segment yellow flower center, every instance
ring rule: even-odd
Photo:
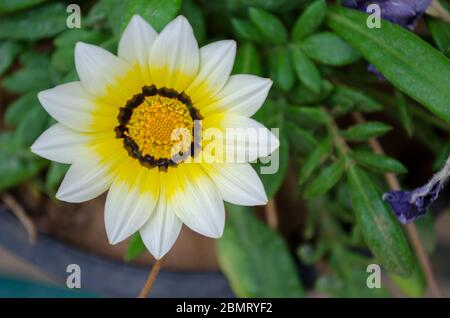
[[[177,99],[156,95],[145,98],[144,102],[135,109],[134,109],[131,117],[127,125],[128,130],[125,134],[134,140],[143,156],[148,155],[152,156],[154,159],[169,158],[181,151],[183,147],[178,147],[180,143],[179,135],[183,129],[190,133],[193,128],[193,120],[190,114],[188,107]]]
[[[195,156],[201,146],[201,135],[195,136],[196,132],[201,131],[201,121],[202,117],[199,112],[193,105],[189,97],[184,93],[179,93],[175,90],[164,88],[157,88],[153,85],[142,87],[142,93],[133,96],[120,111],[117,117],[119,124],[115,129],[116,137],[123,139],[124,148],[130,156],[138,160],[144,166],[148,168],[157,167],[164,172],[169,166],[175,167],[189,156]]]

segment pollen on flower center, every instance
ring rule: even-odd
[[[193,107],[189,97],[183,93],[179,93],[174,90],[163,88],[158,89],[154,85],[144,87],[141,94],[136,95],[128,101],[125,107],[121,107],[118,117],[120,125],[115,128],[116,137],[123,139],[124,146],[130,156],[139,160],[141,164],[149,168],[158,167],[163,170],[170,166],[176,166],[182,158],[194,154],[196,146],[200,144],[195,140],[194,131],[195,121],[202,118],[198,110]],[[178,156],[178,161],[174,160],[174,156]]]
[[[179,129],[187,129],[190,133],[193,128],[193,120],[190,114],[188,107],[178,100],[158,95],[146,97],[143,103],[135,109],[127,125],[128,131],[124,133],[132,138],[136,143],[144,157],[147,153],[156,159],[167,158],[171,158],[174,149],[179,142],[174,136]]]

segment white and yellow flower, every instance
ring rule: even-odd
[[[39,93],[39,100],[48,113],[59,122],[42,134],[32,146],[33,152],[47,159],[71,165],[57,193],[57,199],[69,202],[81,202],[95,198],[109,189],[105,207],[105,224],[109,240],[113,245],[139,231],[145,244],[154,257],[159,259],[169,251],[179,234],[182,223],[205,236],[216,238],[222,236],[225,216],[223,200],[240,205],[264,205],[267,199],[262,183],[249,163],[211,163],[174,161],[171,156],[174,143],[171,133],[177,129],[194,130],[195,121],[201,121],[201,129],[215,128],[223,131],[230,127],[265,128],[250,117],[261,107],[272,84],[271,80],[249,75],[230,75],[235,57],[236,45],[234,41],[220,41],[209,44],[199,49],[191,26],[183,16],[179,16],[167,25],[159,34],[139,16],[134,16],[122,35],[116,56],[99,47],[79,42],[75,48],[75,64],[80,81],[64,84]],[[260,155],[268,155],[278,147],[278,141],[269,131],[268,138],[248,137],[241,147],[257,147]],[[189,149],[177,149],[193,157],[197,154],[191,148],[202,148],[204,142],[188,144]]]

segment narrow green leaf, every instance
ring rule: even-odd
[[[356,161],[361,164],[367,167],[375,170],[381,172],[406,173],[407,171],[406,167],[402,163],[391,157],[384,155],[376,154],[370,151],[366,151],[360,150],[362,151],[353,151],[350,156]]]
[[[287,171],[289,160],[289,145],[286,137],[282,134],[279,135],[280,146],[277,151],[279,156],[278,163],[278,167],[274,165],[276,161],[275,153],[272,154],[272,159],[270,163],[266,164],[260,163],[255,167],[264,186],[267,196],[269,199],[273,198],[281,187],[285,178]],[[270,170],[278,168],[275,173],[263,173],[264,170],[260,170],[262,169]]]
[[[426,291],[427,287],[427,284],[425,276],[423,272],[420,268],[416,261],[416,266],[413,268],[412,273],[409,277],[403,277],[389,272],[389,277],[393,282],[400,290],[403,294],[409,297],[422,297]]]
[[[114,37],[114,41],[117,42],[121,35],[123,30],[122,27],[125,27],[123,22],[124,14],[128,1],[120,0],[100,0],[101,4],[106,12],[108,24],[113,32]]]
[[[4,74],[7,71],[14,61],[18,53],[19,53],[21,49],[21,45],[20,45],[16,42],[10,41],[6,41],[4,42],[0,42],[0,76]]]
[[[262,71],[261,60],[258,51],[254,45],[250,43],[244,43],[238,47],[236,58],[233,70],[233,74],[253,74],[258,76],[262,75]]]
[[[206,37],[206,24],[204,16],[202,11],[198,5],[192,0],[182,0],[182,8],[181,10],[183,15],[188,19],[192,26],[194,31],[195,36],[199,44],[205,43]]]
[[[26,67],[19,70],[14,73],[3,79],[2,84],[4,88],[11,92],[16,93],[27,93],[31,91],[37,91],[42,90],[47,88],[51,85],[52,81],[50,71],[49,73],[49,68],[42,65],[40,68],[39,66],[33,67]]]
[[[296,21],[292,30],[292,40],[297,43],[307,36],[315,32],[322,23],[326,15],[326,0],[317,0],[308,6],[298,18]]]
[[[322,81],[321,76],[319,71],[315,65],[303,52],[300,47],[293,47],[291,50],[291,57],[294,69],[300,81],[312,91],[320,95]]]
[[[412,137],[413,133],[413,128],[412,115],[409,109],[404,96],[400,92],[396,91],[395,94],[395,102],[394,107],[395,107],[397,111],[398,117],[403,127],[407,133],[409,137]]]
[[[69,165],[55,162],[51,162],[50,167],[47,172],[46,177],[45,184],[47,189],[52,192],[55,193],[61,182],[69,167]]]
[[[130,241],[126,252],[124,256],[124,260],[128,262],[134,260],[147,250],[145,245],[138,231],[132,237]]]
[[[218,242],[218,256],[220,265],[228,279],[235,294],[239,297],[301,297],[304,293],[298,277],[295,264],[283,239],[275,232],[271,230],[257,218],[249,207],[241,207],[227,204],[227,220],[223,236]]]
[[[320,196],[329,191],[341,178],[344,172],[344,162],[340,160],[340,161],[335,162],[327,167],[305,188],[304,193],[304,197],[307,199]]]
[[[148,22],[153,26],[157,32],[161,31],[165,25],[177,16],[181,9],[181,0],[127,0],[126,3],[123,14],[122,30],[124,30],[133,15],[138,14],[144,18]]]
[[[371,251],[388,270],[401,276],[406,277],[412,274],[412,270],[416,265],[415,260],[404,234],[392,211],[389,210],[386,204],[382,201],[381,197],[372,181],[364,171],[357,167],[352,166],[347,170],[348,182],[352,206],[366,242]]]
[[[328,119],[328,117],[320,108],[316,107],[307,107],[293,106],[289,106],[287,110],[287,119],[294,122],[300,126],[304,128],[315,128],[322,125],[326,123]]]
[[[293,90],[289,96],[291,100],[295,103],[300,105],[305,104],[310,105],[319,103],[327,98],[333,89],[333,85],[327,80],[322,80],[322,92],[319,94],[315,93],[303,85],[296,86]]]
[[[49,0],[4,0],[0,2],[0,14],[10,13],[26,9],[31,7],[42,3]]]
[[[331,138],[324,138],[307,157],[300,172],[299,181],[300,185],[302,185],[323,162],[331,155],[333,148],[333,144]]]
[[[318,143],[315,137],[310,132],[299,127],[291,122],[286,122],[285,129],[288,133],[287,134],[291,148],[296,152],[303,155],[307,155],[316,147]]]
[[[448,104],[450,97],[450,61],[443,55],[413,33],[399,26],[384,20],[381,21],[381,28],[370,29],[366,27],[367,14],[340,7],[333,7],[329,12],[327,25],[355,48],[372,64],[381,72],[386,79],[403,92],[422,104],[439,117],[450,123],[450,108]]]
[[[342,66],[356,62],[360,57],[359,53],[337,35],[331,32],[323,32],[321,33],[314,34],[305,39],[301,44],[301,46],[305,53],[312,59],[322,64],[334,66]]]
[[[47,127],[49,116],[47,112],[39,105],[30,105],[29,111],[23,116],[18,125],[14,133],[15,142],[28,148]]]
[[[293,68],[291,62],[289,51],[286,49],[278,49],[271,52],[269,59],[270,74],[270,78],[274,81],[274,84],[284,91],[288,91],[292,88],[295,83],[295,76]]]
[[[64,48],[66,47],[74,49],[76,42],[80,41],[89,43],[94,44],[98,44],[106,40],[107,36],[100,32],[84,29],[68,29],[56,37],[53,42],[57,48]]]
[[[364,141],[371,138],[375,138],[385,134],[393,128],[385,123],[373,121],[368,123],[358,124],[353,126],[344,131],[342,134],[347,140],[354,141]]]
[[[288,37],[286,29],[280,20],[274,15],[261,9],[255,8],[250,8],[249,13],[250,19],[257,28],[261,33],[266,41],[273,44],[277,44],[281,45],[287,43]]]
[[[439,49],[444,53],[449,53],[450,47],[450,28],[447,22],[440,20],[436,18],[428,17],[427,22],[428,29],[432,36],[434,41]]]
[[[351,108],[355,107],[364,112],[372,112],[381,110],[382,108],[381,104],[377,101],[368,96],[364,92],[345,86],[339,85],[335,87],[335,88],[329,98],[329,102],[333,105],[351,109]]]
[[[30,92],[30,93],[23,95],[10,104],[7,109],[5,115],[4,119],[5,123],[11,125],[15,125],[19,124],[23,117],[25,117],[30,110],[37,107],[41,107],[39,101],[38,101],[36,92]]]
[[[237,37],[245,41],[247,41],[255,43],[261,43],[263,35],[261,33],[250,21],[234,18],[230,20]]]
[[[66,21],[67,15],[65,5],[62,3],[51,3],[34,9],[2,16],[0,20],[0,39],[35,40],[51,37],[66,29]]]

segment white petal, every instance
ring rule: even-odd
[[[253,119],[243,116],[226,113],[207,117],[203,121],[203,126],[204,130],[213,129],[219,129],[222,133],[216,137],[215,142],[218,147],[222,147],[216,152],[224,155],[224,158],[214,158],[217,162],[238,163],[242,163],[251,162],[260,157],[266,157],[279,147],[279,140],[275,135],[261,124]],[[203,131],[203,135],[207,135],[207,131]]]
[[[149,218],[152,213],[158,199],[159,189],[159,173],[156,169],[150,170],[145,168],[141,168],[136,175],[129,175],[128,178],[132,179],[131,184],[119,178],[114,181],[108,193],[105,206],[105,225],[108,238],[111,244],[115,244],[125,239],[140,229]],[[122,169],[127,169],[127,166]]]
[[[68,202],[77,203],[90,200],[98,196],[107,190],[112,182],[112,174],[108,172],[107,166],[98,163],[95,157],[85,152],[78,155],[75,162],[71,166],[65,176],[56,195],[56,197],[60,200]]]
[[[73,129],[80,131],[99,131],[113,128],[116,123],[116,117],[118,113],[117,108],[112,107],[99,101],[94,101],[93,96],[87,93],[85,89],[81,86],[80,82],[72,82],[60,85],[48,90],[41,91],[38,95],[39,100],[47,112],[56,120]]]
[[[32,152],[42,157],[52,161],[69,164],[73,162],[74,158],[76,158],[83,149],[85,144],[88,140],[87,136],[73,130],[58,123],[48,129],[43,133],[40,136],[31,147]]]
[[[227,111],[244,116],[249,117],[256,113],[263,104],[272,85],[272,80],[252,75],[240,74],[231,76],[223,89],[217,94],[216,99],[217,101],[207,106],[202,109],[202,114],[207,115],[215,111]]]
[[[157,259],[162,258],[171,248],[175,242],[180,232],[182,224],[181,220],[176,216],[172,205],[168,204],[166,194],[165,174],[161,174],[161,194],[157,206],[146,223],[140,230],[140,234],[145,245],[152,255]]]
[[[225,201],[235,204],[248,206],[265,205],[268,200],[264,187],[259,177],[250,164],[204,164],[202,166],[215,183]]]
[[[173,204],[176,215],[180,218],[183,223],[193,230],[203,235],[214,238],[220,237],[223,233],[225,218],[224,204],[221,196],[217,188],[211,179],[201,168],[198,164],[183,164],[170,171],[168,188],[175,189],[173,194],[169,198],[169,204]]]
[[[117,107],[123,106],[125,102],[131,98],[134,94],[138,93],[137,87],[142,86],[137,83],[140,78],[136,78],[136,76],[128,76],[132,71],[131,66],[124,60],[117,57],[101,47],[80,42],[77,42],[75,49],[75,65],[83,88],[91,94],[97,97],[104,99],[113,104],[120,103]]]
[[[193,83],[189,87],[186,91],[194,103],[201,102],[214,96],[224,86],[230,75],[233,66],[236,53],[236,42],[232,40],[225,40],[211,43],[205,46],[200,49],[200,65],[199,72]]]
[[[138,15],[134,15],[123,33],[118,46],[118,56],[128,61],[132,65],[139,65],[142,76],[146,83],[151,84],[151,79],[149,67],[149,56],[151,48],[157,36],[157,32],[153,29],[151,25]]]
[[[192,81],[197,73],[199,65],[199,52],[198,45],[191,26],[185,17],[179,16],[169,23],[161,32],[156,39],[151,50],[149,64],[150,66],[152,79],[157,87],[165,87],[174,89],[180,92],[184,91]]]

